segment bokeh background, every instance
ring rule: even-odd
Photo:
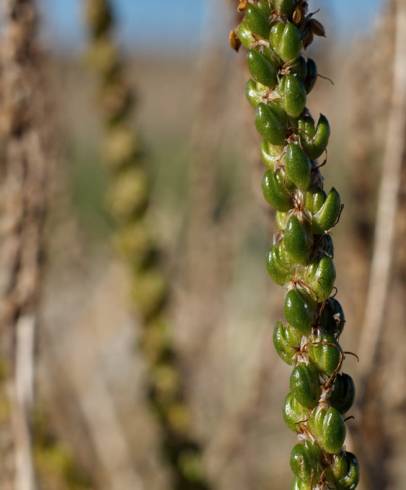
[[[271,284],[263,263],[274,225],[259,193],[261,172],[252,115],[243,95],[245,79],[244,56],[228,49],[228,33],[237,21],[231,0],[111,0],[117,15],[117,36],[127,63],[127,72],[137,96],[134,126],[141,138],[153,180],[152,220],[165,254],[165,263],[174,291],[171,307],[171,319],[193,415],[194,430],[206,446],[205,464],[218,490],[283,490],[290,485],[289,454],[294,438],[281,421],[281,406],[287,390],[289,369],[275,356],[271,340],[273,324],[280,317],[283,292]],[[113,227],[104,203],[108,176],[103,164],[102,129],[93,74],[87,63],[87,38],[80,0],[41,0],[42,43],[48,58],[59,149],[47,229],[48,257],[42,304],[42,325],[39,347],[39,398],[46,421],[81,468],[87,488],[129,490],[126,480],[148,490],[168,489],[168,474],[162,464],[158,448],[159,432],[143,395],[145,364],[137,349],[139,331],[129,300],[129,273],[114,252],[111,242]],[[311,4],[329,34],[312,48],[322,76],[310,98],[310,110],[327,114],[333,127],[325,183],[340,188],[346,207],[335,237],[339,297],[347,312],[347,325],[343,340],[345,350],[359,352],[372,251],[377,193],[384,169],[382,165],[391,90],[394,20],[389,0],[313,0]],[[355,447],[358,442],[367,461],[365,489],[406,489],[406,458],[405,297],[406,264],[404,255],[405,173],[403,169],[394,263],[383,335],[363,422],[349,421]],[[357,378],[357,361],[348,356],[345,370]],[[52,465],[48,465],[47,489],[59,490],[57,480],[52,480]]]

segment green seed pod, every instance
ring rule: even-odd
[[[324,334],[319,337],[315,338],[310,345],[309,350],[309,358],[319,370],[322,374],[332,375],[339,366],[342,358],[341,349],[334,336]]]
[[[276,326],[273,333],[273,342],[275,349],[280,357],[288,364],[293,365],[295,357],[299,349],[302,337],[300,333],[290,325],[286,325],[281,322],[277,322]]]
[[[305,207],[310,213],[315,214],[320,210],[325,201],[327,196],[323,189],[316,187],[306,192],[305,201]]]
[[[308,408],[314,408],[318,404],[321,394],[321,390],[318,369],[311,363],[307,364],[301,363],[296,366],[291,374],[290,381],[290,391],[299,403]]]
[[[292,393],[289,393],[286,398],[284,403],[283,410],[283,418],[286,424],[292,431],[296,432],[299,425],[307,421],[310,416],[310,410],[302,405],[298,401]]]
[[[270,34],[270,42],[272,47],[284,62],[292,62],[298,58],[303,45],[302,42],[302,38],[300,30],[291,22],[278,22],[272,26]]]
[[[342,209],[341,198],[339,194],[334,187],[328,194],[326,199],[324,203],[318,212],[313,216],[312,225],[315,232],[321,234],[329,230],[336,225],[341,213]]]
[[[353,379],[349,375],[344,373],[339,373],[334,382],[333,388],[329,400],[331,405],[339,411],[340,413],[345,414],[353,405],[355,398],[355,387]]]
[[[291,216],[288,221],[284,234],[284,238],[283,238],[286,251],[293,262],[297,262],[301,264],[306,264],[309,258],[312,245],[312,236],[307,225],[299,220],[297,216]]]
[[[336,454],[340,452],[345,440],[346,432],[346,427],[342,415],[333,407],[328,407],[320,406],[314,409],[309,420],[309,427],[321,448],[326,452],[330,454]]]
[[[305,481],[298,479],[300,478],[295,478],[292,484],[291,489],[292,490],[313,490],[313,484],[310,482],[303,482]]]
[[[261,157],[263,162],[265,166],[271,169],[275,169],[275,166],[281,159],[283,151],[283,147],[279,146],[273,145],[266,141],[261,142]]]
[[[336,276],[336,272],[333,260],[329,256],[324,256],[318,261],[310,265],[304,279],[314,295],[317,302],[322,302],[328,299],[333,289]]]
[[[282,211],[287,211],[291,208],[292,204],[292,196],[288,190],[284,181],[283,174],[279,171],[275,171],[269,170],[265,172],[262,183],[262,188],[263,194],[266,200],[271,206],[277,210]]]
[[[312,159],[316,159],[320,157],[327,147],[330,136],[330,126],[328,120],[324,115],[321,114],[316,128],[315,127],[313,118],[308,115],[298,120],[298,127],[301,143],[308,156]]]
[[[286,115],[280,107],[275,103],[267,105],[263,103],[258,105],[256,112],[256,127],[261,136],[274,145],[282,145],[285,141],[287,129],[287,124]]]
[[[250,73],[254,80],[272,89],[276,86],[277,82],[277,69],[265,55],[254,49],[250,49],[248,53],[248,65]]]
[[[304,57],[302,55],[293,62],[289,64],[289,73],[293,75],[301,80],[305,80],[307,76],[307,63]]]
[[[257,2],[257,6],[260,11],[268,18],[272,13],[272,2],[269,0],[260,0]]]
[[[263,11],[263,10],[252,4],[249,4],[246,10],[245,16],[242,24],[253,33],[263,38],[268,38],[270,30],[270,26],[267,18]]]
[[[236,32],[236,34],[242,45],[243,46],[248,49],[252,48],[255,44],[256,40],[254,35],[252,31],[248,25],[244,22],[243,22],[237,27]]]
[[[306,105],[306,91],[303,82],[297,77],[293,75],[286,75],[281,80],[279,86],[279,92],[282,98],[282,104],[285,111],[290,117],[297,118],[303,111]]]
[[[298,0],[274,0],[273,2],[275,9],[276,12],[280,15],[288,17],[292,14],[295,7],[296,7],[297,1]]]
[[[265,96],[266,96],[267,88],[251,79],[247,82],[246,87],[245,94],[248,101],[253,108],[256,108],[259,104],[263,102]]]
[[[287,146],[287,148],[284,161],[287,178],[301,190],[306,191],[310,185],[311,177],[311,162],[299,145],[292,143]]]
[[[290,464],[292,470],[296,477],[305,482],[311,483],[319,480],[322,470],[322,453],[319,447],[316,443],[309,441],[305,441],[302,443],[296,444],[291,451]]]
[[[343,329],[345,324],[345,317],[344,312],[340,303],[334,298],[329,298],[326,302],[322,311],[320,318],[320,326],[324,331],[333,335],[337,338],[341,335]]]
[[[281,248],[279,244],[277,244],[272,247],[267,256],[267,269],[269,274],[276,283],[280,285],[285,285],[290,280],[291,272],[291,267],[286,261],[281,253]]]
[[[284,212],[277,211],[276,214],[276,221],[278,228],[282,231],[284,231],[287,225],[287,224],[289,217],[288,213]]]
[[[309,58],[307,61],[307,65],[306,76],[302,79],[304,79],[304,83],[307,94],[309,94],[313,89],[316,83],[318,76],[318,71],[317,66],[313,59]]]
[[[315,303],[308,294],[297,288],[293,288],[287,294],[285,300],[284,311],[286,320],[305,335],[309,334],[315,317],[316,307]]]
[[[337,455],[334,455],[332,463],[328,469],[327,476],[328,480],[339,490],[355,490],[359,482],[359,478],[360,474],[358,461],[354,454],[347,452],[343,452]]]

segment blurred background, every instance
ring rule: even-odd
[[[116,17],[114,34],[121,50],[129,85],[137,96],[130,120],[141,146],[152,184],[149,214],[154,234],[163,251],[163,265],[172,289],[168,313],[195,437],[204,445],[204,468],[218,490],[283,490],[290,485],[289,453],[295,438],[282,422],[281,409],[288,385],[289,369],[277,356],[272,347],[272,325],[282,316],[283,289],[274,286],[266,273],[264,259],[275,226],[260,194],[261,169],[252,113],[243,95],[247,75],[242,52],[237,54],[228,47],[228,33],[238,21],[234,2],[225,0],[111,0]],[[131,303],[131,271],[112,245],[115,229],[105,201],[111,175],[104,162],[103,123],[97,96],[97,77],[88,64],[88,38],[81,0],[39,0],[40,38],[45,53],[57,153],[50,186],[51,195],[46,228],[46,255],[37,359],[38,429],[56,451],[39,457],[43,489],[157,490],[170,488],[170,473],[163,463],[159,448],[160,431],[148,405],[143,388],[149,371],[139,348],[141,327]],[[346,206],[340,224],[335,231],[338,297],[346,311],[347,322],[343,340],[344,349],[358,354],[363,331],[380,183],[383,179],[388,122],[390,118],[396,25],[392,0],[313,0],[311,6],[325,26],[328,38],[318,40],[311,49],[321,75],[308,103],[313,114],[326,113],[333,129],[325,172],[327,189],[333,185],[341,192]],[[406,158],[399,174],[401,189],[396,206],[396,236],[382,333],[376,344],[376,358],[369,372],[362,422],[355,409],[348,445],[361,451],[366,489],[406,489],[406,356],[406,259],[404,249],[406,213]],[[55,474],[65,458],[69,459],[70,480],[63,481]],[[358,379],[360,375],[356,359],[348,356],[344,370]]]

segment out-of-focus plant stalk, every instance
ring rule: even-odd
[[[130,271],[132,283],[132,300],[142,326],[140,346],[147,363],[148,396],[153,411],[160,425],[162,454],[172,471],[172,488],[179,490],[208,489],[209,485],[204,474],[201,446],[193,436],[190,408],[186,404],[182,374],[167,321],[166,308],[169,296],[168,282],[162,269],[161,254],[157,246],[153,231],[154,226],[148,213],[151,187],[138,137],[131,125],[134,96],[127,82],[124,63],[113,37],[114,20],[111,5],[107,0],[86,0],[86,18],[90,39],[89,60],[99,77],[98,101],[103,112],[105,131],[104,159],[109,168],[110,180],[108,195],[108,207],[116,226],[115,242]]]

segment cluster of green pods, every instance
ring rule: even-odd
[[[356,489],[359,479],[359,469],[356,457],[344,449],[346,433],[345,415],[352,407],[355,395],[354,383],[350,375],[340,372],[345,355],[339,341],[345,322],[344,311],[335,296],[335,282],[334,247],[330,232],[339,220],[342,209],[340,194],[335,188],[325,191],[320,168],[325,162],[330,134],[330,124],[323,114],[315,121],[307,108],[307,96],[315,87],[318,77],[317,65],[313,59],[304,57],[304,51],[316,36],[324,35],[324,28],[309,11],[308,2],[303,0],[248,0],[240,2],[239,9],[244,12],[243,20],[231,36],[232,46],[237,49],[242,46],[248,50],[248,66],[251,77],[246,86],[246,98],[255,111],[256,128],[262,138],[261,155],[265,170],[262,182],[263,197],[275,210],[278,230],[267,256],[267,269],[273,281],[286,288],[284,319],[275,326],[273,338],[275,348],[281,359],[293,367],[290,379],[290,390],[284,403],[283,416],[288,427],[299,435],[299,442],[292,450],[290,464],[295,477],[292,488],[298,490],[322,488]]]

